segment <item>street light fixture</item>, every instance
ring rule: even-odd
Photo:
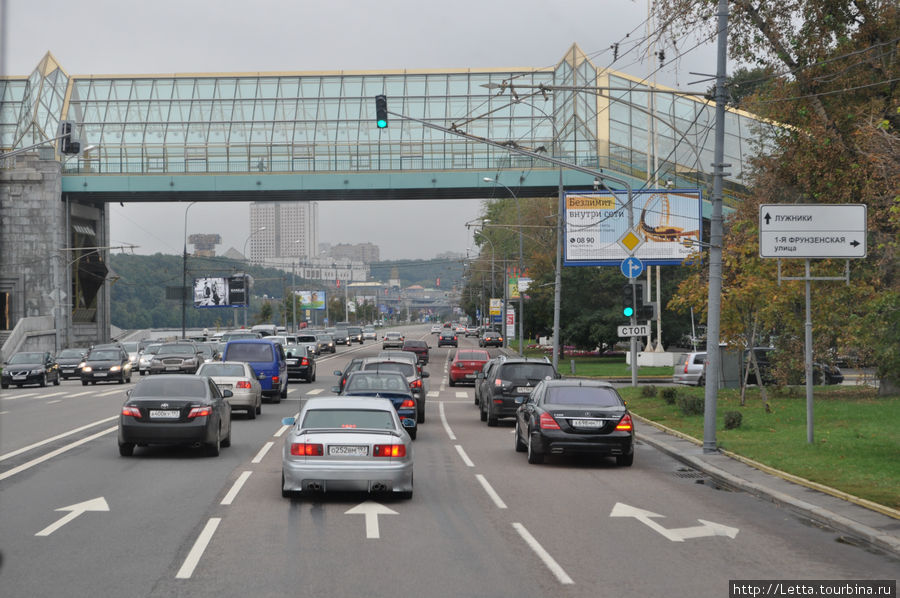
[[[249,265],[250,261],[246,255],[247,244],[252,236],[263,231],[268,227],[262,226],[249,234],[244,243],[242,254]],[[244,327],[247,328],[248,311],[250,300],[250,292],[249,288],[245,288],[245,295],[244,318]]]
[[[517,212],[518,238],[519,244],[518,265],[519,275],[520,277],[523,270],[523,240],[520,201],[518,197],[509,187],[498,180],[488,177],[483,177],[484,182],[491,183],[503,186],[512,196],[516,200]],[[519,354],[524,356],[524,335],[523,337],[524,326],[523,322],[524,318],[524,298],[519,290],[519,324],[518,328],[519,346]],[[508,284],[508,277],[504,279],[504,284]]]

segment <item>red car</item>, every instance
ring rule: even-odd
[[[459,382],[475,382],[477,372],[481,371],[483,366],[490,358],[488,351],[479,349],[464,349],[457,351],[455,356],[450,365],[449,373],[448,377],[450,386],[454,386]]]

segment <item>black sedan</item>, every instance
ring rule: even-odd
[[[132,456],[135,446],[160,445],[174,445],[203,446],[209,456],[219,456],[220,447],[228,447],[231,443],[231,405],[225,400],[233,395],[230,390],[221,390],[211,378],[204,376],[175,374],[166,376],[153,376],[142,379],[128,393],[128,398],[122,408],[119,420],[118,441],[120,456]]]
[[[36,384],[42,387],[46,387],[49,381],[58,386],[60,382],[60,375],[58,365],[49,352],[36,352],[21,352],[13,354],[8,361],[4,363],[0,380],[0,387],[7,389],[11,384],[20,387],[27,384]]]
[[[609,383],[597,381],[572,379],[543,380],[538,384],[530,396],[517,399],[520,404],[516,414],[515,449],[519,452],[527,452],[529,464],[541,464],[547,454],[585,454],[603,456],[615,456],[618,466],[632,466],[634,457],[634,425],[624,401]]]
[[[453,329],[449,328],[443,328],[439,336],[437,344],[438,348],[443,346],[447,346],[458,347],[458,339],[457,335]]]
[[[316,360],[311,346],[300,344],[293,344],[285,346],[285,351],[288,379],[300,379],[310,383],[315,382],[316,378]]]
[[[59,366],[60,374],[63,380],[71,377],[80,378],[81,372],[81,366],[87,354],[87,349],[81,348],[67,348],[60,351],[56,356],[56,360]]]
[[[479,339],[479,346],[484,347],[492,346],[499,347],[503,347],[503,338],[501,334],[497,332],[491,331],[485,331]]]
[[[131,381],[132,367],[129,354],[122,347],[113,345],[104,345],[92,348],[85,360],[81,372],[82,385],[95,384],[99,381],[116,381],[121,384]]]

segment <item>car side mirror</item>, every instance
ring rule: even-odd
[[[479,380],[486,378],[485,377],[483,372],[477,372],[476,375],[476,379],[480,379]]]
[[[430,373],[427,371],[423,370],[420,375],[424,378],[426,378],[430,377]]]
[[[527,402],[525,398],[526,397],[518,396],[520,397],[515,397],[514,401],[517,405],[521,405],[526,402]]]
[[[340,376],[339,377],[343,375],[341,370],[334,370],[333,373],[333,375],[338,376]]]
[[[341,389],[340,390],[340,386],[332,386],[330,391],[336,394],[339,394]]]
[[[282,425],[287,426],[291,426],[295,424],[295,418],[293,417],[286,417],[282,418]]]
[[[233,396],[233,392],[230,390],[226,389],[222,391],[222,394],[223,398],[228,398]]]

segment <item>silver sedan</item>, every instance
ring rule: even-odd
[[[261,386],[257,379],[253,368],[246,362],[229,361],[225,362],[210,362],[202,364],[196,373],[197,375],[210,377],[221,390],[230,390],[233,394],[226,400],[234,409],[244,409],[250,419],[255,419],[256,415],[261,414]]]
[[[283,447],[282,497],[330,491],[360,491],[372,493],[391,493],[405,499],[413,497],[413,455],[412,440],[402,425],[390,400],[378,398],[325,397],[308,399],[298,418],[284,418],[283,423],[291,426]]]

